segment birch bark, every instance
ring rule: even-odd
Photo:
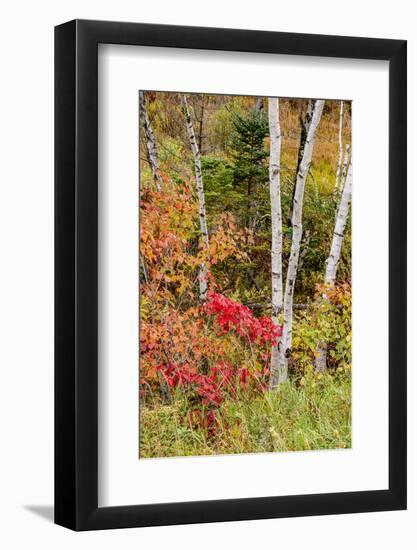
[[[324,104],[324,100],[316,100],[314,105],[301,160],[297,175],[294,195],[294,199],[292,219],[292,237],[291,250],[288,264],[284,297],[284,324],[280,347],[279,367],[278,371],[271,382],[271,387],[274,388],[288,379],[288,361],[292,340],[293,302],[295,285],[302,235],[302,217],[304,193],[306,181],[310,168],[316,135],[317,130],[323,110]]]
[[[341,181],[340,192],[343,193],[344,188],[347,176],[347,173],[349,162],[350,145],[347,143],[345,147],[345,152],[342,169]]]
[[[340,203],[337,214],[330,252],[326,263],[325,280],[325,284],[331,286],[335,284],[337,272],[344,236],[346,224],[350,207],[352,192],[352,164],[350,160]],[[327,366],[327,343],[325,342],[319,346],[315,363],[315,368],[317,372],[325,370]],[[326,295],[322,298],[326,301]]]
[[[280,183],[280,165],[281,143],[281,134],[279,116],[279,100],[276,98],[268,98],[268,116],[269,122],[270,144],[269,179],[271,211],[271,228],[272,232],[271,253],[271,272],[272,294],[272,309],[271,320],[277,327],[279,313],[282,309],[283,305],[282,256],[282,217]],[[279,372],[279,347],[276,345],[271,348],[271,386]]]
[[[258,113],[262,111],[263,109],[263,97],[258,97],[256,100],[255,108]]]
[[[340,257],[341,249],[343,242],[345,229],[350,206],[352,193],[352,164],[350,160],[347,172],[346,180],[343,191],[339,207],[334,230],[330,253],[326,263],[325,284],[328,285],[334,285],[336,278],[338,264]]]
[[[339,151],[337,167],[336,172],[335,184],[333,192],[334,197],[338,197],[340,190],[340,181],[342,164],[343,146],[342,140],[343,120],[344,101],[342,100],[340,103],[339,127],[339,134],[338,138],[339,142]]]
[[[311,123],[314,105],[314,101],[309,98],[306,111],[304,117],[301,111],[299,116],[300,128],[300,140],[298,152],[296,172],[296,178],[297,178],[304,152],[305,145],[309,128]],[[296,184],[294,183],[292,198],[289,215],[289,224],[292,224],[293,209]]]
[[[191,114],[189,110],[187,99],[185,95],[181,95],[181,100],[182,106],[186,121],[187,131],[194,160],[195,175],[196,183],[196,189],[199,205],[199,214],[200,228],[202,240],[205,247],[209,246],[205,200],[202,174],[200,153],[196,139]],[[205,301],[207,297],[208,285],[207,279],[208,273],[207,267],[204,263],[200,265],[199,278],[199,287],[200,301]]]
[[[307,109],[304,116],[300,115],[300,124],[301,128],[300,141],[297,163],[297,175],[299,170],[301,162],[303,157],[305,145],[310,125],[311,124],[314,107],[314,101],[311,99],[309,99],[307,105]]]
[[[142,124],[146,141],[147,158],[151,168],[153,178],[159,192],[160,192],[162,180],[159,170],[158,163],[158,153],[157,146],[152,127],[149,118],[147,110],[146,99],[143,91],[140,91],[139,95],[140,117],[142,121]]]

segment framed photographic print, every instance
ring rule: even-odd
[[[76,530],[83,530],[393,510],[406,508],[406,41],[77,20],[55,28],[55,255],[56,261],[55,416],[55,523]]]

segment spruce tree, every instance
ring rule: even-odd
[[[254,109],[245,116],[234,114],[233,122],[235,133],[232,144],[234,149],[233,154],[234,164],[233,171],[234,185],[244,191],[246,196],[246,204],[241,206],[245,211],[244,215],[246,224],[249,228],[253,227],[256,215],[257,195],[261,187],[268,182],[268,168],[266,162],[268,154],[264,147],[264,140],[268,133],[268,122],[265,114]]]

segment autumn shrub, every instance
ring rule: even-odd
[[[195,237],[196,202],[192,188],[185,182],[181,183],[165,179],[162,189],[144,188],[141,194],[141,221],[140,237],[141,271],[140,334],[140,370],[141,398],[143,402],[160,402],[167,404],[179,399],[187,401],[187,411],[184,410],[183,420],[193,423],[199,414],[206,424],[215,423],[215,410],[224,399],[233,395],[237,386],[241,390],[252,385],[263,389],[267,383],[271,344],[280,336],[280,329],[274,326],[268,316],[256,317],[251,310],[240,303],[216,291],[219,286],[228,285],[227,273],[217,268],[232,257],[234,261],[245,259],[244,245],[251,236],[237,228],[233,215],[229,213],[221,213],[212,227],[209,246],[202,246]],[[197,286],[199,268],[202,263],[209,267],[209,281],[211,290],[204,305],[200,305]]]
[[[328,358],[327,362],[330,368],[345,367],[351,366],[352,359],[351,350],[351,285],[347,281],[331,287],[324,285],[317,285],[315,300],[308,309],[297,313],[293,329],[292,353],[291,355],[293,370],[296,374],[302,375],[303,371],[314,363],[320,344],[324,342],[327,344]]]
[[[146,324],[141,333],[141,355],[145,364],[141,376],[143,400],[149,399],[150,391],[154,400],[157,389],[155,382],[159,382],[160,394],[165,402],[180,401],[184,404],[182,420],[192,425],[198,423],[214,431],[218,423],[217,408],[227,399],[240,399],[245,393],[253,396],[266,390],[268,385],[270,353],[271,346],[278,344],[282,328],[274,325],[269,317],[255,317],[249,308],[221,294],[211,291],[205,304],[194,312],[192,325],[184,331],[185,313],[180,318],[178,314],[173,315],[179,322],[174,326],[172,317],[160,324]]]

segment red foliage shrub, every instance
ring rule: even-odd
[[[276,345],[282,334],[282,327],[274,325],[269,317],[264,316],[259,318],[255,317],[250,309],[242,304],[231,299],[221,294],[210,292],[205,306],[205,310],[208,315],[214,315],[223,333],[227,333],[233,330],[241,337],[247,337],[250,342],[256,344],[263,344]]]
[[[256,318],[248,307],[225,296],[211,291],[205,304],[201,309],[202,316],[213,317],[218,325],[219,335],[234,334],[240,337],[253,348],[253,352],[259,350],[257,355],[265,362],[263,368],[256,362],[242,366],[223,360],[218,361],[213,365],[209,366],[206,375],[199,371],[199,367],[190,362],[159,364],[156,368],[171,391],[180,391],[187,397],[188,405],[187,415],[190,426],[197,425],[207,430],[213,436],[219,423],[216,417],[216,411],[225,399],[235,399],[242,396],[242,392],[249,392],[252,397],[254,393],[265,391],[268,387],[270,347],[277,344],[282,333],[282,327],[274,325],[269,317]]]

